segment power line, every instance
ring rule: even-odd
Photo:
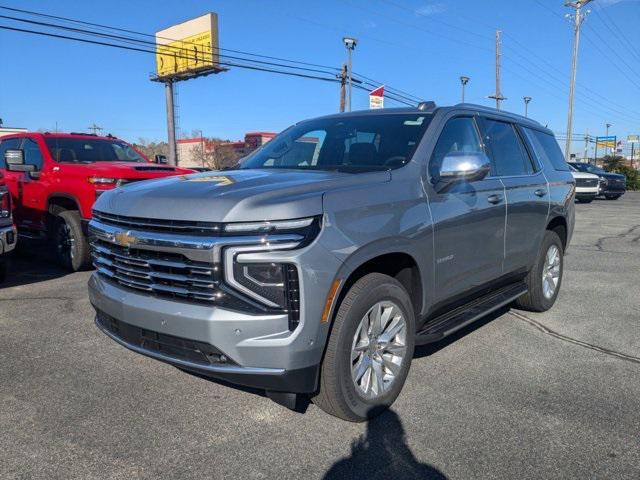
[[[607,12],[605,7],[603,7],[594,10],[596,15],[610,32],[617,38],[620,43],[624,48],[628,48],[633,55],[640,60],[640,53],[635,47],[622,30],[618,28],[613,20]],[[600,10],[602,11],[603,15],[600,15]],[[605,16],[607,17],[607,21],[605,21]],[[609,22],[611,25],[610,27]]]
[[[224,59],[245,62],[249,62],[252,66],[225,61],[219,63],[224,65],[282,74],[287,74],[287,72],[265,68],[258,68],[256,64],[314,73],[333,75],[335,71],[340,71],[336,67],[300,61],[236,50],[217,47],[217,50],[235,53],[260,58],[264,58],[294,64],[289,65],[223,54],[218,55]],[[117,35],[44,22],[0,15],[1,18],[43,26],[49,28],[61,29],[85,35],[89,35],[112,39],[118,42],[136,45],[147,45],[156,47],[156,43],[121,35]],[[156,38],[151,34],[94,23],[58,16],[0,5],[0,9],[8,10],[35,16],[54,19],[77,24],[90,26],[104,30],[117,31],[147,37]],[[413,104],[422,100],[421,98],[390,86],[386,85],[387,92],[393,94],[386,96],[393,101],[406,100],[398,103]],[[360,82],[376,87],[384,83],[359,74],[354,72],[356,76],[366,79]],[[164,46],[175,51],[191,53],[188,49],[169,46]],[[292,76],[321,79],[312,75],[296,74]],[[12,28],[16,31],[24,31],[25,33],[44,34],[44,32],[30,32],[25,29],[18,29]],[[86,42],[108,46],[117,46],[104,42]],[[195,59],[191,56],[180,54],[177,58]],[[295,66],[300,65],[318,67],[324,70]],[[68,40],[85,41],[76,37],[69,37]],[[177,40],[164,37],[157,37],[171,41]],[[50,34],[58,38],[64,38],[65,36]],[[135,51],[143,51],[138,48],[129,48]],[[321,78],[326,81],[338,81],[332,80]]]

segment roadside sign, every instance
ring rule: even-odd
[[[596,145],[599,147],[610,148],[612,149],[616,147],[616,136],[604,136],[600,137],[596,137]]]
[[[640,135],[628,135],[627,140],[628,143],[633,143],[631,144],[640,143]]]
[[[384,85],[377,88],[370,92],[369,97],[369,103],[370,109],[379,109],[384,108]]]
[[[156,71],[158,79],[167,78],[177,78],[186,77],[205,70],[217,69],[219,60],[218,49],[218,19],[216,13],[209,13],[157,32],[156,37]]]

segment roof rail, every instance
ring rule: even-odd
[[[417,108],[422,111],[430,110],[434,110],[436,107],[436,105],[434,101],[424,101],[419,103]]]
[[[76,135],[91,136],[97,136],[97,134],[93,133],[75,132],[71,132],[68,134],[72,135]]]

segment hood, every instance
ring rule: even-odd
[[[611,179],[622,180],[627,178],[624,175],[610,172],[606,172],[604,173],[599,173],[598,175],[607,179]]]
[[[209,172],[165,178],[141,183],[135,183],[107,192],[100,196],[94,207],[97,211],[125,216],[162,219],[219,222],[291,219],[322,214],[322,194],[328,191],[366,184],[387,182],[392,178],[389,172],[375,172],[354,174],[326,171],[314,171],[263,169],[259,170],[239,170],[219,172]]]
[[[192,170],[177,167],[161,165],[151,163],[133,162],[96,162],[89,164],[66,164],[77,166],[84,168],[92,174],[97,175],[116,177],[153,177],[171,175],[192,173]]]
[[[593,174],[584,172],[576,171],[571,171],[572,174],[575,179],[599,179],[598,175]]]

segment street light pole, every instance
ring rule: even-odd
[[[573,15],[574,25],[574,35],[571,72],[569,94],[568,116],[567,123],[567,137],[565,145],[565,157],[568,162],[570,157],[573,121],[573,114],[574,96],[576,76],[578,51],[579,51],[580,29],[581,25],[589,11],[582,13],[582,8],[593,0],[577,0],[575,1],[569,1],[565,2],[565,6],[569,6],[575,9],[575,14]],[[570,13],[565,16],[571,18]]]
[[[605,136],[607,137],[606,142],[608,143],[606,143],[608,146],[609,129],[612,125],[613,124],[607,123],[606,124],[606,134]],[[608,154],[611,154],[608,147],[607,148]]]
[[[343,42],[347,50],[348,56],[348,66],[347,64],[348,72],[348,111],[350,112],[352,109],[352,53],[355,48],[357,44],[357,39],[350,37],[343,37]]]
[[[528,105],[529,103],[532,99],[532,97],[528,96],[524,96],[523,99],[525,107],[524,117],[528,117]]]
[[[465,87],[471,78],[467,76],[461,76],[459,77],[461,84],[461,103],[465,103]]]

